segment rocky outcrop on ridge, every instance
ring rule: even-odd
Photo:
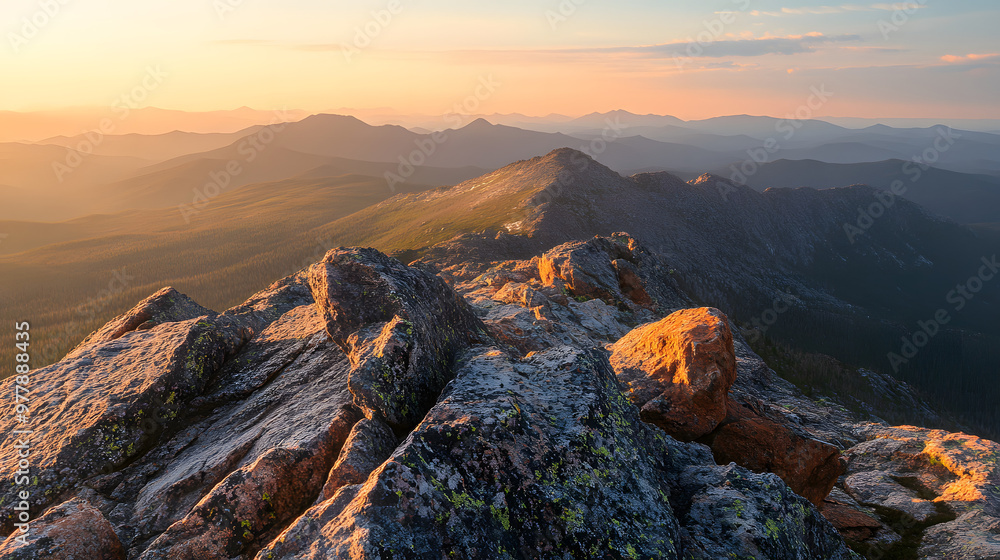
[[[661,321],[635,329],[610,347],[612,351],[611,362],[633,403],[640,408],[642,420],[658,426],[681,441],[692,441],[710,433],[726,418],[728,393],[737,376],[733,339],[726,317],[717,309],[690,309],[676,312]]]
[[[99,331],[58,364],[34,372],[34,389],[31,510],[38,513],[28,546],[5,540],[4,557],[74,558],[79,545],[116,559],[497,558],[690,558],[857,559],[827,517],[857,525],[862,517],[881,494],[861,494],[857,475],[880,467],[895,476],[911,463],[883,453],[870,465],[859,459],[886,426],[859,428],[845,412],[809,401],[770,371],[717,310],[695,310],[671,277],[668,265],[625,234],[562,245],[522,260],[498,259],[463,269],[426,257],[412,268],[371,249],[336,249],[307,271],[288,277],[223,314],[203,310],[173,290],[163,290]],[[800,442],[830,441],[850,450],[852,469],[831,498],[849,502],[839,517],[816,508],[823,486],[775,463],[751,464],[743,457],[720,461],[721,439],[775,449],[773,441],[756,440],[734,428],[747,419],[784,429],[786,455],[801,452]],[[942,496],[982,498],[983,511],[971,506],[962,525],[935,524],[924,536],[925,550],[979,531],[987,544],[992,471],[963,455],[966,466],[940,475]],[[715,424],[683,437],[709,443],[681,442],[660,419],[684,408],[661,406],[652,417],[643,406],[655,400],[706,404]],[[5,494],[0,506],[8,536],[14,532],[13,495]],[[893,531],[875,511],[869,536]],[[641,404],[631,396],[644,390],[655,396]],[[914,435],[949,442],[953,434]],[[8,456],[2,472],[14,472]]]
[[[890,427],[874,424],[859,426],[859,433],[866,440],[845,452],[848,462],[847,476],[842,481],[843,490],[853,499],[857,510],[869,510],[891,520],[891,527],[900,538],[871,545],[872,551],[887,554],[905,546],[916,548],[920,558],[982,560],[1000,557],[1000,444],[969,435],[908,426]]]
[[[317,305],[326,322],[326,329],[331,338],[347,355],[351,361],[350,388],[356,403],[368,417],[383,420],[397,430],[406,431],[416,425],[431,406],[453,374],[452,366],[458,353],[475,342],[485,342],[485,328],[466,303],[439,278],[423,271],[412,269],[372,249],[338,249],[328,253],[323,261],[310,268],[310,283]]]
[[[569,347],[554,348],[519,360],[499,348],[472,349],[461,361],[455,378],[421,424],[363,484],[341,488],[333,497],[311,509],[256,557],[262,559],[377,557],[436,558],[452,556],[466,558],[714,558],[722,550],[744,556],[779,558],[848,558],[851,554],[836,541],[822,516],[773,476],[753,474],[737,467],[716,467],[704,446],[680,443],[638,420],[638,412],[623,395],[605,356],[598,351],[583,352]]]

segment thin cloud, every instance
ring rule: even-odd
[[[962,64],[971,63],[1000,58],[1000,53],[990,53],[988,54],[979,54],[957,55],[945,55],[940,58],[942,61],[953,64]]]
[[[580,50],[576,52],[594,52],[634,54],[651,58],[673,58],[677,56],[685,56],[696,58],[750,57],[772,55],[792,55],[812,52],[821,46],[833,43],[861,41],[860,35],[848,35],[828,36],[818,33],[811,34],[780,37],[765,37],[752,39],[720,40],[707,43],[675,42],[657,45],[630,47],[622,47]]]
[[[774,17],[804,15],[821,15],[840,14],[856,12],[869,12],[884,11],[893,12],[902,10],[911,11],[926,7],[916,2],[904,2],[902,3],[879,3],[868,5],[847,4],[836,6],[825,6],[798,8],[783,8],[779,11],[770,11],[754,10],[749,13],[753,16],[767,16]]]
[[[909,52],[909,49],[890,47],[868,46],[842,46],[841,49],[853,52],[874,53],[884,54]]]
[[[268,40],[248,39],[229,39],[227,40],[219,40],[211,41],[211,44],[225,46],[243,46],[266,47],[272,47],[280,44]]]
[[[718,40],[705,43],[682,41],[651,45],[553,49],[495,50],[411,51],[395,53],[399,55],[423,57],[441,55],[470,59],[480,63],[487,58],[497,62],[523,63],[526,57],[554,57],[562,60],[583,56],[617,55],[640,59],[674,59],[678,57],[697,58],[753,57],[771,55],[792,55],[812,52],[826,45],[860,41],[862,36],[852,34],[829,36],[816,32],[806,34],[777,37],[769,36],[754,38]],[[251,40],[216,41],[216,44],[259,46],[311,52],[323,52],[340,51],[345,47],[340,44],[285,44]],[[391,51],[382,51],[386,55]]]
[[[220,40],[212,41],[211,44],[223,46],[244,46],[255,47],[276,48],[284,50],[291,50],[311,52],[325,52],[340,51],[348,47],[343,44],[292,44],[267,40],[245,39],[233,39],[229,40]]]

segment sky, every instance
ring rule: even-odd
[[[251,107],[259,109],[295,108],[316,112],[347,108],[391,108],[397,112],[441,115],[462,106],[474,113],[580,114],[618,109],[693,119],[732,114],[922,118],[1000,118],[1000,40],[995,28],[1000,21],[1000,4],[994,0],[916,0],[912,2],[839,4],[808,1],[724,0],[284,0],[5,0],[0,6],[0,110],[25,111],[120,104],[198,111]]]

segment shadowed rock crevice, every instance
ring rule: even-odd
[[[337,249],[328,253],[323,261],[310,268],[310,283],[317,308],[325,319],[327,332],[351,360],[350,387],[356,403],[368,418],[383,420],[402,436],[416,425],[437,399],[440,392],[453,375],[452,366],[458,353],[471,345],[488,339],[485,327],[464,301],[438,277],[406,266],[372,249]]]
[[[343,487],[363,483],[376,468],[388,459],[399,442],[389,427],[380,421],[364,418],[355,424],[330,472],[318,501],[330,499]]]

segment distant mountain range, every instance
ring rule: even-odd
[[[107,135],[94,145],[84,136],[49,138],[37,144],[0,143],[0,183],[19,190],[0,210],[0,219],[61,220],[93,213],[184,204],[233,161],[240,173],[229,173],[225,188],[230,189],[257,182],[328,173],[317,169],[337,167],[338,172],[382,175],[388,187],[406,181],[428,184],[450,185],[513,162],[566,146],[583,151],[622,174],[666,170],[690,179],[708,170],[761,187],[766,186],[758,169],[779,160],[809,160],[846,164],[873,163],[893,159],[933,158],[935,168],[953,171],[913,188],[926,194],[918,200],[958,221],[995,221],[986,208],[991,207],[990,175],[1000,176],[1000,135],[941,129],[895,129],[880,125],[857,131],[818,121],[786,121],[765,117],[737,116],[686,122],[673,118],[619,111],[548,123],[566,132],[533,130],[475,120],[458,129],[420,133],[395,125],[371,126],[352,116],[318,115],[266,129],[258,125],[227,133],[171,133],[160,135]],[[976,194],[979,211],[967,213],[934,202],[953,193]],[[826,182],[825,187],[872,181],[869,166],[834,174],[845,182]],[[934,148],[941,138],[948,140],[944,150]]]
[[[773,187],[786,188],[807,187],[825,189],[850,185],[863,184],[889,191],[895,184],[902,196],[936,213],[961,223],[1000,222],[1000,177],[986,175],[966,174],[929,167],[924,168],[910,161],[892,160],[870,163],[839,164],[810,160],[781,160],[761,165],[755,173],[746,177],[746,184],[760,191]],[[725,176],[729,170],[720,169],[718,173]]]
[[[51,137],[79,135],[83,131],[103,130],[105,134],[121,135],[135,133],[150,135],[168,134],[175,131],[198,133],[224,133],[235,132],[256,125],[264,125],[276,122],[300,120],[310,114],[304,111],[291,109],[278,111],[255,110],[247,107],[231,110],[197,112],[163,109],[153,107],[133,108],[122,105],[114,107],[83,107],[60,110],[24,112],[0,111],[0,142],[37,142]]]

